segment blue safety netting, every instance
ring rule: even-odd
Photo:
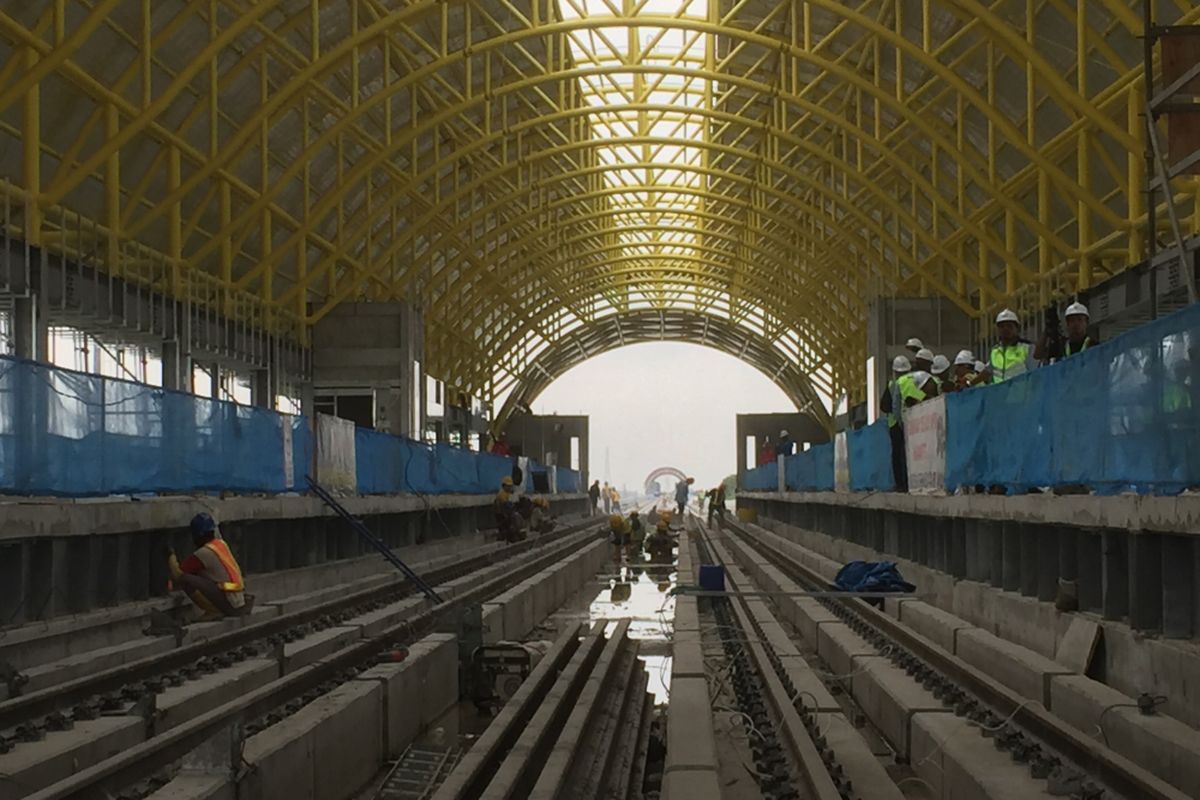
[[[580,491],[579,483],[580,473],[576,471],[561,467],[555,467],[557,475],[556,479],[557,483],[557,489],[559,493],[576,493]]]
[[[0,491],[64,496],[201,491],[279,492],[292,488],[285,480],[282,424],[292,424],[291,418],[268,410],[208,399],[115,379],[64,370],[26,361],[2,357],[0,361]],[[312,440],[299,437],[301,455]]]
[[[812,446],[807,450],[785,458],[785,480],[787,489],[791,491],[832,491],[834,487],[834,443],[828,443]]]
[[[751,469],[742,471],[739,477],[739,488],[749,491],[778,491],[778,469],[776,463],[771,463]]]
[[[1005,383],[947,396],[947,489],[966,485],[1003,486],[1012,491],[1064,485],[1084,485],[1100,493],[1134,492],[1171,494],[1200,484],[1200,305],[1193,305],[1058,363]]]
[[[879,420],[869,426],[848,432],[848,454],[850,473],[850,487],[852,491],[892,491],[895,487],[894,476],[891,461],[891,442],[886,421]]]

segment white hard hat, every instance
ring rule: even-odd
[[[1083,303],[1075,302],[1068,306],[1063,316],[1068,317],[1075,315],[1081,315],[1086,317],[1090,317],[1088,309]]]
[[[934,375],[940,375],[949,369],[950,363],[946,356],[939,354],[932,359],[932,363],[931,370]]]
[[[787,430],[787,429],[782,429],[780,432],[780,438],[787,437],[789,434]]]
[[[986,370],[987,366],[983,361],[976,360],[974,364],[974,368],[976,372],[982,372]]]
[[[905,347],[915,350],[919,350],[924,347],[923,343],[920,339],[915,337],[911,337],[906,341]]]
[[[910,373],[917,387],[924,386],[932,377],[928,372],[919,370]]]
[[[908,358],[902,355],[895,357],[892,364],[892,368],[894,372],[907,372],[911,370],[911,365]]]
[[[915,355],[915,359],[922,360],[931,361],[935,358],[933,352],[927,348],[921,348]]]
[[[1016,313],[1010,309],[1005,308],[997,316],[995,322],[998,324],[1005,322],[1019,323],[1019,319]]]
[[[956,357],[954,363],[956,365],[972,365],[976,362],[972,352],[964,349],[959,352]]]

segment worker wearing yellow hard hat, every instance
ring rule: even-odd
[[[515,498],[515,487],[511,476],[506,475],[502,478],[499,490],[493,501],[493,508],[498,530],[498,536],[502,541],[511,542],[517,541],[521,534],[521,527],[516,519]]]

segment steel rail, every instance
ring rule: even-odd
[[[341,596],[321,605],[250,623],[212,637],[81,677],[76,679],[0,702],[0,730],[10,729],[55,712],[61,711],[94,696],[116,691],[133,682],[150,678],[185,667],[204,657],[228,651],[310,622],[386,598],[390,601],[412,595],[414,589],[401,580]],[[493,564],[546,543],[545,537],[538,537],[514,544],[502,546],[429,571],[429,579],[445,581]],[[566,530],[568,535],[584,530],[595,523],[589,521]]]
[[[1022,727],[1032,736],[1045,742],[1079,769],[1129,800],[1191,800],[1187,795],[1127,758],[1104,746],[1025,698],[893,619],[884,612],[859,599],[846,599],[842,605],[847,612],[946,676],[994,710],[1000,716]],[[828,580],[738,522],[727,519],[725,525],[738,533],[755,549],[774,560],[779,567],[793,578],[810,586],[828,587]]]
[[[807,791],[806,797],[812,800],[843,800],[843,796],[829,772],[828,768],[785,687],[773,668],[770,657],[761,641],[761,636],[741,598],[730,596],[727,601],[744,635],[745,647],[766,690],[767,698],[789,743],[794,762]],[[720,564],[726,565],[728,554],[711,539],[705,529],[700,528],[700,537],[710,555]],[[737,584],[726,569],[725,580],[737,590]]]
[[[373,659],[377,654],[397,641],[410,641],[431,628],[449,611],[483,601],[515,583],[525,579],[577,549],[581,535],[563,540],[514,569],[460,593],[452,599],[429,607],[373,637],[354,643],[322,660],[263,686],[29,796],[26,800],[91,800],[116,793],[177,761],[225,729],[255,719],[319,686],[331,678]]]

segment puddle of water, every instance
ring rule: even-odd
[[[669,693],[671,661],[670,646],[675,600],[669,593],[676,585],[677,571],[674,563],[652,563],[643,557],[631,563],[612,564],[607,573],[597,577],[602,587],[588,609],[589,622],[612,620],[607,630],[615,628],[616,620],[627,618],[631,619],[628,636],[640,641],[640,657],[650,676],[648,688],[654,695],[655,704],[666,704]]]

